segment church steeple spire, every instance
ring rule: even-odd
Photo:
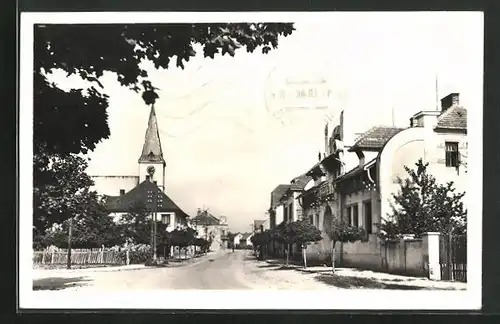
[[[141,163],[154,162],[158,163],[159,162],[165,164],[163,156],[158,126],[155,112],[154,105],[152,105],[151,108],[148,122],[148,126],[145,134],[145,138],[141,155],[138,162]]]

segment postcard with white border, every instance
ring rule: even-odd
[[[483,49],[483,13],[477,12],[113,12],[21,13],[19,144],[20,163],[19,276],[19,308],[24,309],[173,309],[452,310],[481,308]]]

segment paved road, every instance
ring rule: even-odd
[[[48,289],[81,290],[93,289],[102,290],[159,289],[251,289],[247,275],[248,269],[245,269],[245,258],[249,258],[249,251],[224,252],[208,256],[196,263],[174,268],[154,268],[108,272],[77,273],[77,272],[58,275],[51,278],[37,279],[33,282],[36,289],[44,290]]]

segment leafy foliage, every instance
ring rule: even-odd
[[[332,222],[331,227],[328,228],[326,232],[329,237],[332,241],[332,249],[331,253],[332,269],[333,273],[335,273],[335,246],[336,242],[344,242],[342,243],[350,242],[354,242],[362,239],[366,237],[366,234],[364,229],[353,226],[341,219],[337,219],[335,218]]]
[[[170,244],[173,246],[182,247],[186,247],[192,245],[194,245],[195,241],[196,235],[197,234],[195,230],[189,227],[181,229],[176,229],[168,234]]]
[[[69,217],[73,218],[72,235],[72,246],[76,248],[96,248],[102,245],[110,246],[123,243],[119,229],[108,215],[105,205],[105,200],[89,188],[94,183],[85,172],[87,165],[87,160],[73,154],[64,157],[57,155],[53,155],[44,162],[35,159],[35,164],[40,162],[38,185],[34,187],[33,195],[34,199],[34,209],[33,216],[34,232],[33,239],[35,249],[50,245],[61,247],[67,247],[68,241]]]
[[[104,204],[94,197],[95,206],[88,206],[85,213],[73,220],[72,231],[72,248],[99,248],[103,245],[108,247],[123,244],[124,242],[118,227],[108,215],[104,207]],[[67,248],[68,244],[69,220],[65,220],[60,226],[54,226],[53,230],[47,232],[43,239],[43,246],[54,245],[61,248]],[[95,191],[90,193],[95,196]]]
[[[415,165],[417,169],[411,169],[405,166],[408,176],[405,180],[398,179],[400,187],[399,193],[393,195],[394,203],[392,207],[393,211],[389,218],[380,224],[380,232],[379,236],[384,239],[396,239],[406,234],[412,234],[419,238],[424,232],[439,232],[445,234],[453,233],[456,234],[464,234],[466,231],[466,216],[467,212],[464,208],[462,199],[466,193],[457,193],[452,181],[445,184],[439,184],[434,177],[427,172],[428,163],[423,163],[421,158]]]
[[[354,242],[363,239],[366,235],[364,229],[353,226],[342,220],[334,219],[331,227],[327,232],[327,234],[333,242]]]
[[[214,58],[218,54],[234,56],[236,49],[242,47],[251,52],[260,47],[265,54],[278,46],[278,37],[290,35],[295,30],[292,23],[225,23],[223,24],[127,24],[87,25],[63,25],[53,24],[36,26],[34,33],[34,84],[34,129],[36,154],[43,147],[51,154],[85,153],[94,149],[96,144],[110,135],[107,119],[108,96],[104,93],[99,79],[106,72],[113,72],[120,84],[136,92],[141,92],[146,105],[153,104],[159,96],[158,90],[148,79],[148,72],[139,64],[145,61],[151,62],[156,69],[168,69],[173,60],[178,67],[184,68],[184,64],[196,55],[195,46],[201,46],[204,57]],[[48,82],[46,75],[55,70],[64,70],[68,76],[75,74],[92,85],[87,89],[74,89],[67,92]]]
[[[96,194],[90,190],[90,186],[93,185],[93,181],[85,172],[88,165],[86,160],[76,155],[71,155],[64,157],[57,155],[49,156],[35,158],[34,165],[38,168],[38,184],[34,188],[33,195],[34,203],[33,222],[37,232],[41,235],[55,223],[60,223],[77,214],[84,213],[89,209],[98,208],[100,203]]]
[[[211,243],[207,240],[203,238],[195,238],[194,242],[193,243],[195,246],[200,247],[200,248],[203,253],[208,251]]]
[[[143,202],[138,201],[133,204],[129,209],[128,213],[120,217],[118,223],[121,231],[124,237],[131,242],[135,244],[150,244],[151,240],[151,230],[152,222],[149,216],[151,212],[148,212],[147,207]]]
[[[129,244],[128,247],[130,264],[142,264],[146,262],[151,259],[152,253],[152,249],[150,245],[146,244]],[[119,256],[125,263],[126,259],[126,250],[121,250],[119,253]]]
[[[308,243],[320,241],[322,239],[320,230],[305,219],[304,219],[289,223],[286,226],[288,234],[287,235],[291,237],[293,242],[301,245],[305,245]]]
[[[229,231],[228,231],[226,235],[223,238],[224,241],[228,241],[227,242],[229,248],[233,247],[234,249],[234,237],[237,235]]]
[[[260,247],[266,246],[271,240],[271,234],[269,230],[267,230],[265,231],[256,233],[251,237],[250,241],[251,241],[253,246],[255,247],[259,246]]]
[[[274,240],[279,243],[284,244],[293,244],[294,240],[293,236],[289,235],[291,234],[288,230],[288,228],[285,223],[282,223],[275,227],[275,228],[271,233],[271,239]]]

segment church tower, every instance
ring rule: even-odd
[[[163,156],[157,121],[154,106],[152,104],[147,127],[145,138],[141,155],[138,161],[139,165],[139,183],[142,183],[147,177],[153,171],[151,180],[157,183],[158,187],[163,191],[165,191],[165,175],[166,163]]]

